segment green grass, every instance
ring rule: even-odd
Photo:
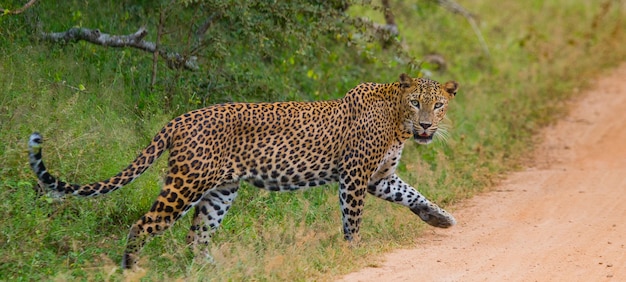
[[[30,132],[40,131],[45,137],[44,153],[49,169],[64,180],[84,183],[109,177],[128,164],[161,126],[173,117],[193,107],[224,101],[311,100],[337,98],[361,81],[392,82],[411,67],[393,60],[393,55],[375,43],[364,44],[355,49],[322,38],[318,61],[277,48],[273,64],[259,63],[240,46],[233,46],[231,53],[220,53],[228,64],[216,65],[200,74],[177,73],[162,66],[157,90],[149,91],[150,56],[139,51],[104,48],[82,43],[58,46],[39,42],[29,35],[35,15],[53,30],[63,30],[72,25],[101,28],[109,32],[132,33],[142,21],[118,13],[116,5],[102,4],[97,10],[80,3],[69,1],[56,11],[44,1],[24,16],[0,16],[0,198],[0,280],[121,280],[125,278],[152,280],[174,279],[203,280],[324,280],[378,262],[381,252],[413,245],[426,226],[408,210],[368,196],[362,232],[363,244],[351,250],[343,240],[335,185],[298,193],[270,193],[245,185],[211,245],[216,265],[198,265],[184,244],[191,216],[186,216],[162,236],[155,238],[143,249],[141,264],[145,271],[124,275],[118,268],[130,225],[149,209],[159,190],[166,163],[162,160],[130,186],[107,196],[90,199],[37,197],[32,188],[36,182],[27,165],[26,143]],[[503,173],[517,168],[538,139],[537,130],[565,114],[564,101],[580,92],[598,75],[626,59],[626,5],[615,1],[524,1],[468,0],[460,3],[480,17],[480,27],[490,48],[490,58],[485,55],[467,21],[426,1],[399,1],[393,3],[406,52],[419,59],[430,52],[442,55],[449,66],[445,72],[430,70],[437,81],[458,80],[462,86],[450,109],[450,140],[423,147],[410,142],[406,147],[399,170],[401,177],[438,203],[450,204],[484,190]],[[381,22],[380,13],[354,5],[349,12],[354,15],[367,15]],[[212,82],[210,96],[202,96],[193,80]],[[144,6],[143,15],[153,16],[155,7]]]

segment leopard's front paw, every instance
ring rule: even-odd
[[[456,224],[456,220],[451,214],[432,203],[428,203],[411,209],[415,214],[419,216],[422,220],[430,225],[441,228],[447,228],[452,226]]]

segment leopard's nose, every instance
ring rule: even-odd
[[[429,123],[419,123],[419,124],[423,129],[427,129],[433,124]]]

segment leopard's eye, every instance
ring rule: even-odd
[[[437,109],[443,107],[443,103],[439,102],[435,104],[434,108]]]
[[[411,100],[411,104],[419,109],[420,108],[419,103],[419,101],[417,100]]]

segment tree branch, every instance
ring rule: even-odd
[[[395,18],[392,12],[389,0],[382,0],[382,3],[384,11],[383,11],[386,23],[386,25],[380,28],[386,29],[392,36],[396,36],[400,34],[399,33],[397,25],[395,21]]]
[[[218,13],[214,13],[208,17],[201,26],[197,29],[196,34],[197,37],[202,37],[206,32],[214,23],[214,21],[220,17],[220,14]]]
[[[163,33],[163,27],[165,19],[165,10],[163,9],[160,13],[159,19],[159,23],[157,31],[157,35],[156,39],[155,46],[156,51],[153,54],[153,64],[152,68],[151,85],[151,89],[155,90],[154,89],[156,82],[158,66],[158,62],[159,52],[158,48],[160,44],[160,39]]]
[[[19,14],[23,12],[35,4],[37,0],[31,0],[28,2],[22,7],[16,10],[11,10],[0,8],[0,14],[4,15],[5,14],[12,14],[14,15]]]
[[[478,39],[480,43],[484,53],[490,58],[490,51],[478,26],[475,15],[466,10],[464,7],[457,3],[452,0],[437,0],[437,3],[452,13],[459,14],[466,18],[466,19],[471,26]]]
[[[110,35],[105,33],[101,33],[98,29],[93,30],[85,28],[78,28],[76,27],[64,32],[44,33],[40,34],[42,39],[56,43],[60,43],[77,42],[83,40],[97,45],[120,48],[123,47],[133,47],[151,53],[158,53],[166,62],[169,68],[174,69],[183,69],[195,71],[199,69],[196,56],[191,56],[187,58],[184,56],[174,52],[169,52],[158,49],[155,43],[143,40],[148,33],[144,26],[134,33],[127,35]]]

